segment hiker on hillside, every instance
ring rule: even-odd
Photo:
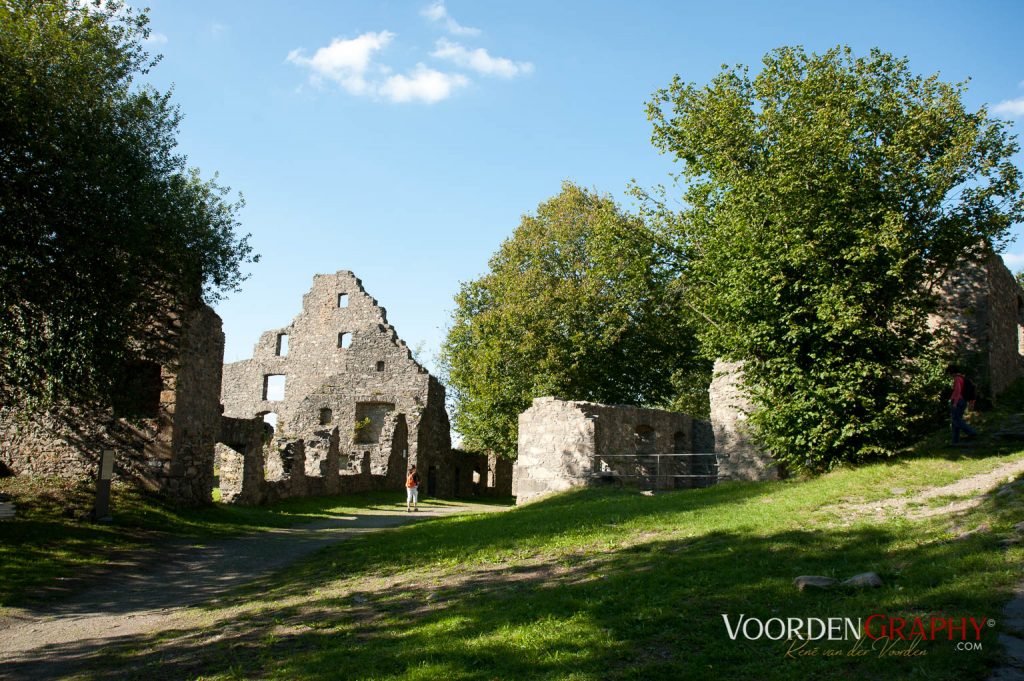
[[[951,414],[952,444],[958,444],[961,430],[970,438],[976,437],[977,433],[971,426],[964,421],[963,416],[969,403],[972,407],[976,397],[976,388],[973,382],[964,376],[960,369],[955,365],[950,365],[945,372],[952,377],[952,393],[950,399]]]
[[[406,482],[407,496],[407,512],[411,511],[418,511],[418,487],[420,483],[420,477],[416,470],[416,466],[412,465],[409,470]]]

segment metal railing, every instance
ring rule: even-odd
[[[717,455],[711,451],[698,453],[604,454],[594,456],[591,477],[607,482],[630,483],[643,489],[660,490],[706,487],[715,484],[718,479],[718,466]]]

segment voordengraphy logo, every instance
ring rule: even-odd
[[[730,639],[785,641],[789,644],[784,656],[791,658],[819,656],[826,657],[859,657],[875,653],[881,656],[903,656],[914,657],[926,655],[928,651],[918,648],[922,643],[940,641],[955,642],[957,651],[974,651],[982,649],[981,638],[983,629],[994,627],[995,621],[987,617],[953,617],[937,615],[907,618],[878,613],[861,618],[835,617],[775,617],[763,619],[742,614],[735,617],[722,613],[726,632]],[[850,642],[850,648],[822,647],[821,643]]]
[[[763,620],[740,614],[734,625],[730,620],[730,615],[722,614],[729,637],[734,641],[740,636],[748,640],[758,640],[762,638],[773,640],[823,640],[835,641],[859,638],[863,628],[860,619],[840,618],[807,618],[789,617],[784,619],[777,617]]]
[[[896,640],[905,640],[918,639],[934,641],[940,638],[945,638],[950,641],[980,641],[982,628],[994,626],[994,621],[987,618],[964,617],[958,618],[933,616],[928,618],[915,617],[911,619],[892,617],[882,614],[873,614],[867,618],[864,624],[863,632],[866,637],[873,640],[885,639]],[[881,630],[876,633],[872,631],[873,625]]]

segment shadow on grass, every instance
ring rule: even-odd
[[[984,653],[959,653],[947,642],[926,643],[926,657],[817,657],[785,659],[785,642],[729,640],[721,615],[760,617],[864,617],[877,612],[906,616],[940,612],[956,616],[996,616],[1001,594],[990,589],[1000,554],[993,540],[914,542],[904,527],[878,526],[826,532],[790,530],[762,536],[737,532],[716,532],[692,539],[648,541],[575,563],[526,565],[513,569],[484,566],[457,571],[430,586],[412,580],[384,588],[371,586],[325,598],[312,597],[294,606],[275,605],[280,591],[263,600],[266,610],[241,617],[229,616],[213,629],[178,630],[155,637],[127,637],[102,646],[88,640],[41,650],[39,661],[16,661],[6,667],[14,676],[81,673],[94,680],[151,676],[159,678],[274,677],[294,679],[422,678],[481,679],[507,678],[644,679],[716,678],[815,679],[882,678],[978,679],[987,677],[996,632],[983,633]],[[791,581],[798,574],[820,574],[842,577],[868,570],[880,572],[887,586],[871,591],[796,592]],[[283,592],[310,591],[305,576],[288,575]],[[837,642],[833,647],[847,651],[851,644]]]
[[[113,491],[114,522],[106,525],[74,520],[88,512],[94,496],[89,483],[59,480],[5,479],[0,489],[12,495],[18,507],[18,517],[0,523],[0,606],[39,604],[80,590],[115,568],[143,565],[165,552],[191,542],[197,543],[328,520],[340,520],[354,513],[394,511],[405,502],[400,491],[289,499],[270,506],[250,507],[217,504],[195,509],[179,509],[124,485],[116,485]],[[451,505],[446,503],[427,502],[427,505]]]
[[[715,514],[718,506],[729,506],[770,494],[780,483],[729,483],[708,488],[648,496],[631,491],[600,489],[585,489],[559,495],[500,514],[461,515],[401,528],[325,550],[318,560],[294,566],[285,585],[275,575],[257,581],[240,593],[239,600],[272,588],[277,597],[287,597],[301,592],[306,586],[334,579],[343,574],[392,574],[395,570],[410,571],[437,565],[464,565],[476,563],[491,563],[527,558],[560,542],[568,546],[584,543],[594,536],[603,536],[613,541],[632,532],[634,523],[665,528],[680,521],[681,514],[706,517]]]

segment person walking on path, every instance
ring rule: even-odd
[[[951,397],[950,398],[952,438],[952,444],[959,444],[961,430],[970,438],[977,437],[977,431],[964,421],[964,414],[969,402],[973,404],[976,397],[974,384],[966,378],[957,366],[950,365],[946,372],[953,380]]]
[[[420,482],[420,477],[416,470],[416,465],[410,467],[406,482],[407,496],[407,512],[411,511],[418,511],[418,489]]]

